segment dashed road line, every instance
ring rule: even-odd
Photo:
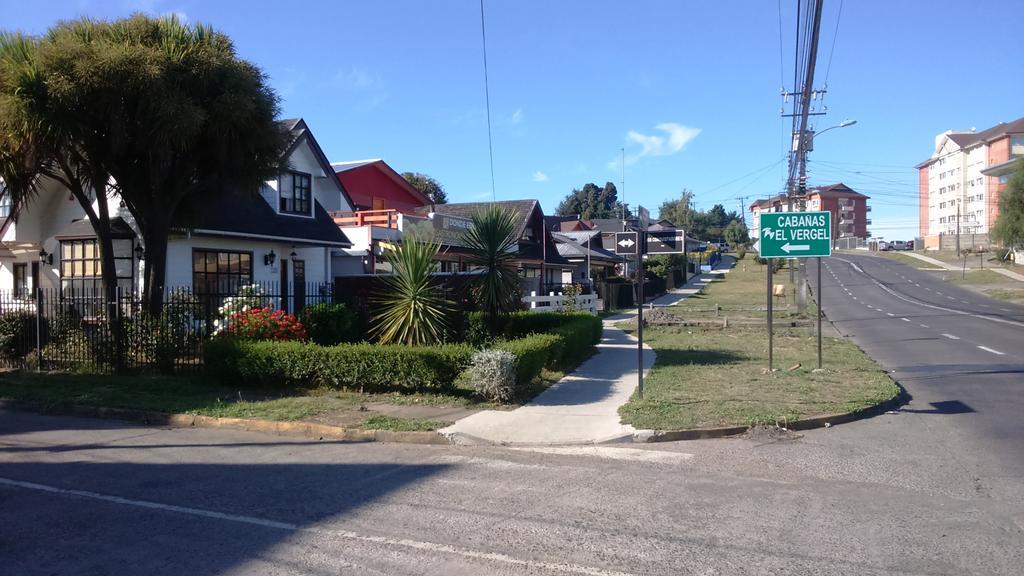
[[[895,315],[894,313],[888,312],[886,314],[891,317],[894,317]]]
[[[1005,355],[1004,353],[984,346],[983,346],[978,345],[977,348],[998,355]]]
[[[906,322],[910,322],[909,318],[903,317],[900,319]]]
[[[957,336],[951,334],[945,333],[941,333],[942,336],[952,340],[959,340],[961,339]]]
[[[929,328],[929,326],[925,324],[919,324],[920,327],[925,328]]]

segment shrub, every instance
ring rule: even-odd
[[[408,391],[449,388],[463,369],[470,364],[473,349],[465,345],[445,345],[420,347],[396,345],[346,344],[326,346],[296,342],[251,341],[234,338],[217,338],[207,343],[204,350],[204,360],[209,373],[226,383],[262,387],[296,387],[323,386],[373,392]]]
[[[262,308],[252,308],[242,312],[236,312],[229,317],[227,328],[220,334],[225,336],[253,340],[305,340],[307,336],[305,328],[294,316],[282,310],[275,310],[270,306]]]
[[[553,334],[534,334],[522,338],[496,343],[494,348],[513,354],[516,359],[516,381],[518,386],[525,386],[531,383],[540,373],[543,368],[556,363],[556,359],[561,357],[562,336]]]
[[[36,316],[34,312],[29,310],[18,310],[0,314],[0,356],[9,359],[21,358],[30,351],[36,349]],[[43,343],[47,342],[48,328],[47,320],[43,319],[41,325],[41,335]]]
[[[361,334],[358,328],[359,320],[356,312],[343,303],[321,303],[305,307],[302,312],[302,323],[305,327],[311,342],[322,345],[330,345],[361,340]]]
[[[244,312],[254,308],[261,308],[268,305],[268,298],[264,296],[262,287],[257,284],[253,284],[240,287],[237,295],[225,299],[223,304],[218,309],[219,318],[214,320],[214,334],[218,334],[226,330],[228,326],[230,317],[237,313]]]
[[[743,260],[745,257],[747,252],[747,248],[745,244],[740,244],[736,249],[736,260]]]
[[[551,314],[562,318],[563,323],[547,332],[536,333],[515,339],[497,343],[495,348],[513,353],[517,359],[517,384],[526,385],[539,375],[542,368],[557,369],[573,367],[586,358],[594,345],[601,341],[602,323],[599,318],[586,314],[575,314],[566,319],[565,315]],[[513,335],[514,331],[506,327],[506,334]],[[541,313],[532,316],[546,316]]]
[[[481,397],[489,401],[504,403],[511,401],[515,397],[517,378],[516,369],[517,359],[515,355],[507,351],[501,350],[480,350],[473,355],[471,364],[467,370],[468,376],[472,381],[475,392]]]

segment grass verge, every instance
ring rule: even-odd
[[[635,398],[619,409],[623,422],[643,429],[672,430],[784,422],[817,415],[858,411],[895,398],[900,391],[885,372],[852,343],[838,338],[823,339],[824,370],[816,373],[816,339],[806,330],[795,329],[778,332],[775,336],[775,365],[784,369],[767,374],[767,334],[763,328],[697,329],[658,327],[645,331],[645,340],[656,352],[657,360],[645,382],[645,398],[641,401]],[[786,370],[799,364],[799,369]]]
[[[727,316],[731,319],[757,319],[766,318],[767,265],[757,264],[751,257],[736,263],[733,268],[711,280],[701,292],[690,297],[667,309],[674,314],[686,318],[695,318],[700,319]],[[814,314],[814,303],[809,298],[807,312],[803,315],[798,314],[795,299],[795,284],[789,282],[790,273],[788,267],[773,273],[772,285],[784,285],[786,297],[774,299],[775,317],[793,319],[804,317],[811,318]]]

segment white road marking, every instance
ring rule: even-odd
[[[893,313],[886,313],[888,316],[893,317],[896,315]]]
[[[1004,308],[1000,308],[1000,310],[1005,312],[1009,312],[1012,310]]]
[[[936,294],[941,296],[942,294],[943,296],[943,293],[938,291],[936,291]]]
[[[910,322],[910,320],[908,318],[904,317],[900,319],[906,322]]]
[[[924,290],[931,291],[931,288],[927,287],[924,288],[926,289]]]
[[[852,299],[856,301],[857,300],[859,299],[855,296],[852,296]]]
[[[899,299],[912,304],[923,307],[948,312],[954,314],[970,316],[976,318],[998,323],[1016,326],[1024,328],[1024,323],[1001,318],[962,311],[925,303],[919,300],[906,297],[890,289],[878,281],[872,278],[871,280],[882,290]],[[866,274],[854,263],[838,257],[837,259],[846,262],[861,274]]]
[[[0,485],[66,496],[78,497],[121,505],[251,525],[290,532],[332,536],[364,543],[448,554],[469,559],[529,568],[533,570],[596,576],[632,576],[627,573],[569,563],[561,563],[522,559],[499,553],[481,551],[444,544],[407,539],[368,535],[352,531],[319,527],[306,527],[296,524],[249,516],[224,513],[205,509],[132,499],[82,490],[68,489],[47,485],[4,478],[0,477]]]
[[[950,296],[946,296],[947,299],[952,300],[956,300],[956,299]]]
[[[605,459],[661,463],[669,464],[683,462],[693,458],[693,454],[685,453],[604,446],[538,446],[534,447],[515,447],[510,450],[526,451],[547,454],[596,457]]]
[[[981,304],[982,307],[989,308],[990,306],[986,304]]]
[[[958,340],[961,339],[957,336],[946,333],[941,333],[942,336],[952,340]]]
[[[919,324],[920,327],[925,328],[929,328],[929,326],[925,324]]]
[[[1004,355],[1004,353],[984,346],[978,346],[978,348],[985,351],[998,355]]]

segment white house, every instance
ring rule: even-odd
[[[286,155],[286,168],[275,180],[267,181],[258,194],[243,200],[228,195],[212,202],[198,215],[190,230],[179,230],[169,238],[165,289],[189,288],[200,294],[227,295],[237,290],[238,286],[253,283],[274,283],[278,290],[292,290],[291,295],[303,294],[306,284],[332,282],[331,253],[351,246],[328,212],[352,209],[352,203],[303,119],[282,121],[293,139]],[[95,235],[80,206],[65,187],[51,180],[42,183],[39,195],[12,215],[7,202],[0,202],[0,291],[20,296],[30,294],[37,287],[62,291],[99,288],[100,284],[100,262]],[[107,200],[115,233],[114,257],[121,287],[141,290],[141,238],[131,216],[115,194]]]

